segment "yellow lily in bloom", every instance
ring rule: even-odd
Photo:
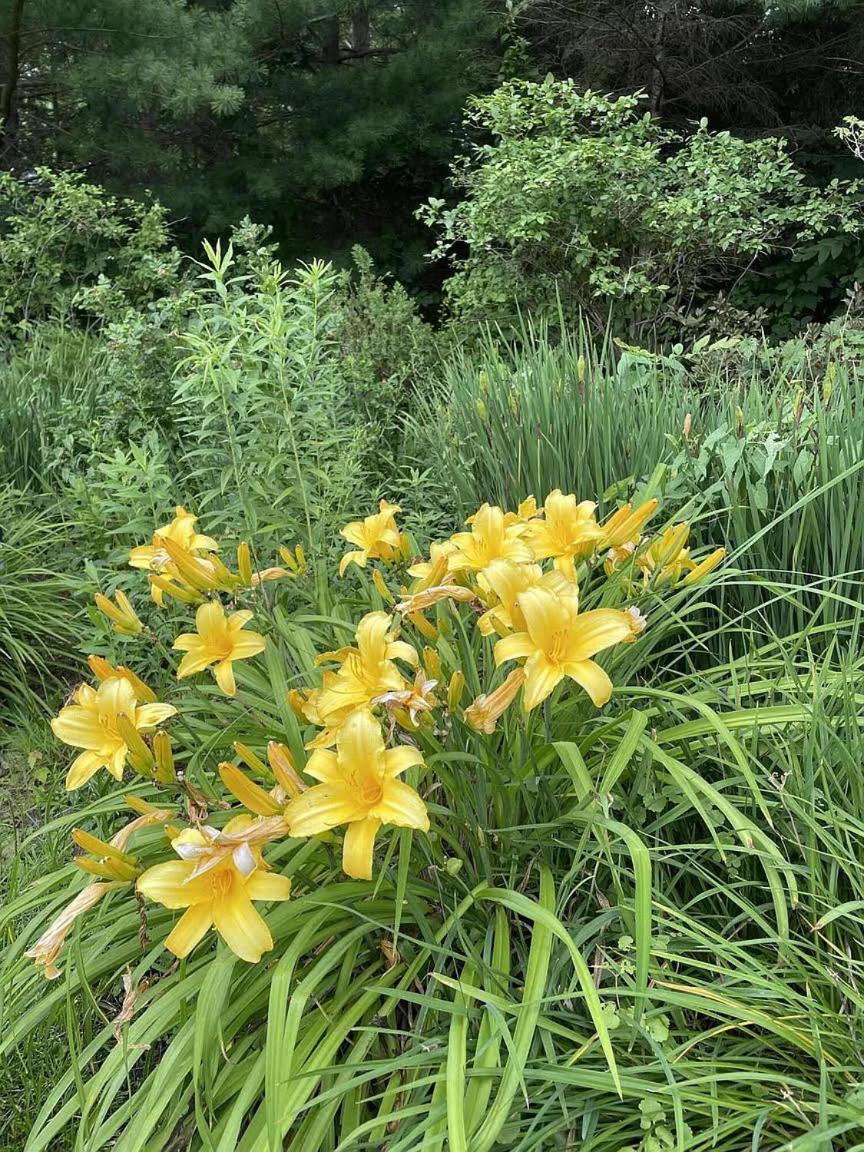
[[[88,658],[88,663],[96,678],[101,682],[111,678],[118,678],[127,680],[132,686],[137,700],[141,703],[155,703],[157,699],[156,694],[133,672],[125,666],[114,666],[102,657],[91,654]]]
[[[285,813],[291,837],[313,836],[347,823],[343,849],[343,868],[347,875],[359,879],[371,879],[375,835],[383,824],[429,831],[429,820],[425,805],[416,791],[396,778],[406,769],[424,763],[419,750],[408,745],[386,750],[379,724],[369,712],[357,711],[348,718],[338,733],[335,750],[317,749],[307,762],[306,773],[322,783],[310,788],[288,806]]]
[[[415,668],[420,660],[412,645],[395,639],[392,632],[393,620],[385,612],[370,612],[360,620],[355,633],[356,646],[325,654],[318,659],[330,658],[342,662],[338,672],[325,673],[322,688],[309,692],[304,712],[311,721],[326,728],[329,733],[324,739],[329,742],[333,730],[358,708],[369,708],[374,699],[390,692],[402,691],[406,686],[405,680],[394,661],[399,658]]]
[[[165,941],[165,947],[179,958],[186,957],[212,926],[232,951],[243,960],[255,963],[274,945],[266,923],[253,905],[252,901],[283,901],[289,898],[291,886],[290,878],[269,872],[262,858],[260,846],[243,837],[255,824],[250,816],[238,816],[227,823],[222,833],[206,826],[184,830],[171,842],[180,859],[156,865],[145,871],[138,879],[136,887],[141,894],[168,908],[186,910]],[[237,847],[232,851],[225,851],[225,840],[236,839]]]
[[[614,549],[627,545],[636,545],[639,541],[641,530],[657,509],[659,502],[655,498],[647,501],[634,510],[629,503],[617,510],[602,524],[603,538],[599,546]]]
[[[266,637],[254,632],[242,632],[243,627],[252,619],[253,612],[244,610],[227,616],[220,602],[211,600],[199,607],[196,613],[196,633],[181,634],[174,642],[173,648],[185,652],[177,671],[177,679],[192,675],[212,665],[215,678],[221,690],[228,696],[236,695],[236,684],[232,665],[234,661],[250,658],[262,652],[266,645]]]
[[[525,681],[525,673],[522,668],[512,670],[502,684],[491,693],[478,696],[464,712],[464,719],[472,729],[490,735],[495,732],[497,721],[510,705]]]
[[[63,909],[38,939],[33,946],[24,952],[24,956],[34,960],[37,966],[42,967],[44,976],[50,980],[61,976],[61,971],[56,964],[56,960],[70,930],[77,919],[94,906],[111,890],[126,886],[126,881],[111,881],[109,882],[95,882],[88,885]]]
[[[646,583],[653,578],[658,584],[675,583],[692,584],[717,566],[725,556],[725,548],[717,549],[698,564],[690,557],[690,549],[686,546],[689,534],[689,525],[685,523],[670,525],[652,540],[648,548],[637,555],[636,562]]]
[[[430,559],[417,562],[408,568],[408,574],[415,578],[416,582],[411,591],[415,593],[439,584],[445,579],[450,567],[450,558],[454,555],[456,548],[452,541],[433,543],[430,548]]]
[[[565,677],[573,679],[587,692],[597,708],[603,706],[611,696],[613,685],[607,674],[591,657],[617,643],[632,641],[635,637],[634,620],[625,612],[612,609],[598,609],[578,614],[571,598],[557,596],[545,588],[532,588],[518,596],[518,605],[525,619],[526,629],[496,642],[494,654],[497,666],[512,659],[524,659],[525,682],[523,698],[524,708],[529,711],[545,700]]]
[[[189,557],[200,556],[218,551],[218,543],[211,537],[197,533],[195,527],[198,518],[177,505],[174,519],[169,523],[157,529],[153,536],[151,544],[139,546],[131,550],[129,557],[130,566],[148,571],[152,574],[160,574],[160,578],[156,580],[151,577],[151,593],[154,600],[159,606],[163,605],[163,592],[172,588],[177,574],[165,544],[167,539]]]
[[[517,522],[505,523],[505,515],[500,507],[484,504],[467,522],[472,530],[455,534],[450,538],[454,549],[448,560],[450,571],[472,570],[481,571],[497,559],[506,559],[519,563],[530,562],[532,558],[531,551],[522,536],[530,526]]]
[[[74,790],[81,786],[101,768],[106,768],[117,780],[121,780],[129,751],[127,742],[118,730],[118,722],[125,718],[136,732],[150,731],[177,712],[173,705],[156,703],[139,704],[132,684],[126,678],[112,677],[102,682],[97,690],[88,685],[81,685],[73,695],[73,703],[62,708],[50,724],[55,736],[67,745],[84,749],[69,768],[65,784],[66,790]]]
[[[477,625],[482,635],[489,636],[494,634],[505,635],[512,631],[525,631],[525,623],[518,605],[518,597],[530,587],[544,587],[560,596],[570,596],[574,601],[574,608],[578,609],[578,587],[557,570],[544,573],[538,564],[514,564],[508,561],[494,561],[478,578],[485,602],[490,605],[487,611],[478,618]]]
[[[402,510],[399,506],[389,504],[385,499],[379,502],[379,512],[369,516],[362,520],[351,522],[342,529],[340,533],[349,543],[356,545],[356,549],[344,555],[340,561],[339,572],[341,577],[352,563],[364,569],[369,559],[391,560],[401,545],[401,536],[395,521],[395,514]]]
[[[169,564],[170,558],[164,548],[164,539],[170,540],[184,551],[192,555],[218,551],[218,543],[211,537],[197,533],[195,527],[198,518],[185,510],[182,506],[176,506],[174,519],[169,523],[157,529],[150,545],[137,546],[130,551],[129,566],[158,572]]]
[[[115,604],[101,593],[97,593],[94,598],[97,608],[111,621],[113,629],[120,634],[131,635],[139,635],[143,630],[143,625],[125,594],[119,589],[114,592]]]
[[[603,531],[597,523],[594,514],[596,504],[590,501],[577,502],[574,494],[565,495],[556,488],[547,498],[544,507],[544,519],[530,522],[525,528],[525,538],[532,550],[534,560],[553,558],[555,566],[571,581],[576,582],[575,561],[591,556],[603,538]]]

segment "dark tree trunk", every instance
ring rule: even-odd
[[[366,5],[362,5],[355,10],[352,20],[352,48],[353,52],[360,55],[365,54],[369,51],[371,45],[369,13]]]
[[[340,63],[340,21],[338,15],[330,15],[323,22],[323,55],[324,63],[334,67]]]
[[[24,0],[13,0],[10,30],[7,40],[6,57],[6,76],[0,94],[0,156],[9,152],[14,134],[17,117],[15,96],[20,76],[20,62],[23,20]]]

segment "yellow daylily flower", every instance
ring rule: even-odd
[[[64,707],[51,722],[52,731],[65,744],[85,750],[73,761],[68,771],[65,784],[67,790],[74,790],[81,786],[101,768],[106,768],[117,780],[121,780],[129,749],[126,739],[120,733],[118,725],[125,718],[136,732],[152,731],[163,721],[176,714],[176,708],[168,704],[138,702],[135,689],[128,679],[110,676],[95,690],[89,685],[81,685],[73,695],[73,703]]]
[[[634,545],[638,544],[642,528],[656,511],[659,503],[658,499],[650,499],[634,510],[629,502],[614,513],[602,524],[603,538],[599,546],[610,549],[615,549],[627,545]]]
[[[418,561],[410,566],[407,571],[416,581],[410,592],[415,593],[440,584],[445,578],[449,570],[451,558],[456,551],[456,545],[451,541],[431,543],[429,560]]]
[[[114,603],[101,593],[97,593],[94,598],[97,607],[111,622],[113,629],[120,634],[131,635],[139,635],[143,630],[143,625],[125,594],[119,589],[114,592]]]
[[[325,673],[321,689],[310,691],[305,701],[304,712],[313,723],[331,730],[336,727],[355,709],[369,707],[374,699],[390,692],[402,691],[407,685],[394,660],[401,659],[415,668],[420,660],[413,646],[394,638],[392,618],[382,611],[366,614],[358,624],[355,635],[357,647],[349,647],[327,655],[342,662],[338,672]]]
[[[129,566],[150,571],[151,596],[159,606],[163,605],[163,592],[173,590],[177,572],[166,544],[167,540],[188,557],[201,557],[218,551],[218,543],[213,538],[198,533],[195,528],[197,518],[178,505],[175,511],[175,517],[171,522],[157,529],[152,538],[151,544],[139,546],[132,549],[129,556]],[[160,579],[153,579],[153,574],[158,574]]]
[[[516,512],[509,512],[505,513],[505,524],[509,525],[513,523],[526,523],[536,518],[539,514],[539,510],[534,496],[532,495],[521,501]]]
[[[227,618],[221,602],[209,601],[199,607],[196,613],[196,633],[184,633],[175,639],[173,648],[185,652],[177,671],[177,679],[192,675],[212,665],[215,678],[221,690],[228,696],[236,695],[236,684],[232,665],[234,661],[250,658],[262,652],[266,645],[265,637],[255,632],[242,632],[243,627],[253,618],[253,612],[245,610],[233,613]]]
[[[38,939],[33,946],[25,951],[24,956],[34,960],[37,966],[43,968],[43,975],[49,980],[58,978],[62,973],[55,963],[70,930],[78,918],[98,903],[110,890],[128,885],[126,881],[93,882],[81,890],[78,894],[58,915]]]
[[[538,564],[515,564],[509,561],[498,560],[491,563],[478,578],[484,601],[490,607],[478,618],[477,625],[482,635],[489,636],[494,634],[505,635],[510,631],[525,631],[525,622],[518,605],[518,596],[530,587],[544,587],[558,595],[571,597],[574,602],[574,608],[578,608],[578,587],[557,570],[544,573]]]
[[[400,533],[395,521],[395,514],[402,510],[399,506],[389,504],[385,499],[379,502],[379,512],[357,521],[352,522],[342,528],[340,534],[350,543],[355,545],[356,549],[342,556],[339,567],[339,573],[341,577],[352,563],[364,569],[369,559],[391,560],[401,545]]]
[[[256,825],[250,816],[238,816],[228,822],[221,833],[207,826],[184,830],[171,842],[180,859],[156,865],[145,871],[138,879],[136,887],[141,894],[168,908],[186,910],[165,941],[165,947],[179,958],[186,957],[212,926],[232,951],[241,959],[255,964],[274,945],[265,921],[254,907],[253,901],[283,901],[289,898],[291,886],[290,878],[269,872],[261,854],[260,846],[248,837]],[[237,846],[226,852],[226,843],[234,837]]]
[[[178,505],[175,511],[175,517],[171,522],[157,529],[150,545],[139,546],[131,550],[129,558],[129,566],[154,571],[163,570],[170,562],[170,558],[164,548],[164,540],[169,540],[191,555],[218,551],[218,543],[211,537],[197,533],[195,527],[198,518]]]
[[[573,679],[587,692],[597,708],[603,706],[611,695],[613,687],[608,675],[591,657],[617,643],[631,641],[635,638],[634,621],[627,613],[613,609],[598,609],[580,613],[574,609],[572,600],[542,588],[531,588],[519,596],[518,604],[525,620],[526,629],[498,641],[494,653],[497,666],[509,660],[524,660],[525,682],[522,705],[529,711],[543,702],[566,676]]]
[[[504,513],[500,507],[484,504],[467,522],[472,530],[455,534],[451,538],[453,550],[448,559],[450,571],[481,571],[497,559],[506,559],[519,563],[532,561],[531,551],[523,538],[523,534],[531,526],[515,521],[506,524]]]
[[[418,749],[404,745],[391,749],[385,748],[380,726],[368,711],[356,711],[348,718],[338,733],[335,752],[327,749],[317,749],[307,762],[306,773],[321,782],[310,788],[288,806],[285,813],[291,836],[300,837],[312,836],[347,823],[343,849],[343,868],[347,875],[359,879],[371,879],[375,835],[383,824],[429,831],[429,820],[425,805],[415,790],[396,778],[407,769],[424,763]]]
[[[497,721],[510,705],[527,678],[522,668],[517,668],[510,672],[502,684],[492,692],[478,696],[469,707],[465,709],[464,718],[467,724],[474,730],[490,735],[495,732]]]
[[[547,496],[544,507],[544,519],[530,522],[525,528],[525,537],[536,560],[552,558],[556,567],[569,579],[576,582],[575,562],[591,555],[603,539],[603,531],[597,522],[594,515],[596,504],[590,501],[577,502],[574,494],[563,495],[557,488]]]

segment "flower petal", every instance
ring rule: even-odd
[[[252,620],[254,613],[249,610],[241,610],[233,613],[229,616],[227,620],[229,631],[234,632],[239,630]]]
[[[573,628],[574,638],[573,644],[568,653],[568,658],[573,661],[586,661],[605,648],[633,639],[632,620],[625,612],[614,609],[597,609],[577,615]]]
[[[214,926],[227,945],[238,957],[251,963],[257,963],[264,952],[272,949],[273,945],[271,934],[264,920],[254,907],[244,885],[236,882],[225,897],[213,902],[212,909]]]
[[[416,791],[402,781],[392,779],[385,782],[382,799],[370,810],[370,814],[385,823],[428,831],[430,826],[429,819],[425,804]]]
[[[306,774],[317,780],[327,783],[336,783],[342,780],[336,753],[331,750],[321,747],[314,750],[307,763],[304,770]]]
[[[65,781],[65,789],[69,791],[79,788],[96,773],[105,762],[105,757],[94,751],[85,751],[75,758],[69,768]]]
[[[508,636],[498,641],[495,646],[494,655],[496,666],[499,666],[506,661],[528,657],[536,651],[536,646],[526,631]]]
[[[238,659],[250,658],[257,655],[266,648],[266,639],[263,635],[253,632],[246,632],[233,637],[231,659]]]
[[[606,704],[611,696],[613,689],[612,681],[607,674],[598,664],[591,660],[569,662],[565,667],[566,674],[580,685],[588,694],[595,706],[599,708]]]
[[[304,837],[318,834],[345,823],[365,817],[367,809],[357,803],[345,784],[319,784],[307,790],[289,804],[284,814],[289,827],[289,835],[293,837]]]
[[[246,892],[251,900],[268,901],[283,901],[289,899],[291,888],[291,878],[279,874],[266,872],[259,868],[246,882],[245,886]]]
[[[74,704],[62,709],[58,715],[51,720],[51,728],[56,737],[70,746],[97,749],[105,743],[105,732],[98,720],[98,715],[93,711]]]
[[[374,841],[381,823],[378,819],[370,817],[352,822],[346,830],[343,846],[342,868],[348,876],[357,879],[371,879],[374,847]]]
[[[392,778],[396,777],[410,767],[424,764],[422,753],[418,749],[408,745],[403,745],[386,751],[384,758],[386,776]]]
[[[164,942],[165,948],[178,958],[183,959],[197,945],[210,928],[213,922],[210,903],[203,902],[187,908]]]
[[[536,652],[533,656],[529,658],[524,667],[526,678],[523,691],[523,706],[526,711],[530,711],[544,701],[551,693],[564,676],[563,670],[559,665],[551,663],[543,652]]]
[[[177,710],[173,705],[161,703],[152,703],[139,706],[136,711],[135,718],[135,725],[139,730],[156,727],[165,720],[176,714]]]
[[[167,908],[182,908],[210,900],[212,891],[210,876],[189,879],[195,868],[194,861],[177,860],[155,865],[145,871],[138,879],[136,887],[139,892]]]
[[[230,660],[223,660],[214,666],[214,672],[215,678],[219,687],[227,696],[232,697],[236,695],[236,684],[232,664]]]
[[[215,659],[213,652],[199,644],[195,649],[188,651],[181,660],[176,673],[178,680],[205,670]]]

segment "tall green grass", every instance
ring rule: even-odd
[[[745,574],[725,592],[730,612],[758,612],[777,634],[794,633],[811,624],[812,615],[829,622],[843,617],[864,570],[864,533],[858,530],[857,510],[864,508],[864,390],[855,342],[845,352],[841,339],[826,363],[815,364],[763,350],[764,354],[689,375],[683,363],[602,344],[565,331],[556,344],[543,333],[526,329],[518,346],[488,337],[478,348],[457,350],[443,362],[438,382],[420,395],[406,426],[406,456],[420,464],[436,463],[427,499],[465,516],[485,499],[512,508],[528,492],[541,499],[556,486],[598,500],[604,515],[634,490],[663,496],[664,514],[693,519],[699,542],[727,544]]]

